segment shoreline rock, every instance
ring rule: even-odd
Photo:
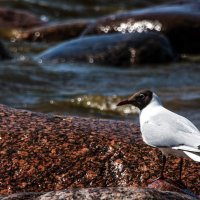
[[[152,33],[142,33],[118,34],[120,33],[106,35],[94,36],[83,37],[65,42],[55,46],[47,50],[36,56],[36,60],[39,60],[39,62],[53,62],[57,63],[72,62],[85,62],[97,64],[101,64],[115,66],[131,66],[135,64],[164,63],[169,62],[175,60],[175,56],[170,44],[166,37],[164,35],[156,33]]]
[[[50,115],[15,109],[0,104],[0,195],[23,192],[42,192],[62,190],[68,188],[124,187],[145,188],[154,179],[159,175],[160,169],[159,163],[160,153],[159,151],[144,144],[142,141],[139,127],[129,122],[86,118],[66,116],[60,116]],[[184,182],[196,195],[200,195],[199,184],[200,186],[199,165],[189,160],[185,160],[182,177]],[[166,177],[176,180],[178,176],[178,172],[177,165],[180,159],[168,159]]]

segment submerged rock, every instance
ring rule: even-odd
[[[33,14],[26,11],[14,9],[10,8],[0,7],[0,29],[6,29],[23,28],[29,28],[31,27],[43,25],[44,23],[40,18]]]
[[[117,14],[106,16],[101,18],[89,26],[82,35],[95,34],[104,34],[116,32],[126,33],[135,32],[142,32],[151,31],[160,32],[166,35],[170,41],[174,49],[179,53],[200,53],[200,42],[199,38],[200,32],[200,2],[188,0],[189,1],[179,1],[169,4],[165,4],[158,6],[135,10]]]
[[[162,34],[150,33],[140,33],[122,34],[113,34],[97,36],[93,36],[83,37],[73,40],[66,42],[51,48],[37,56],[36,59],[42,62],[46,61],[63,62],[85,62],[102,64],[118,66],[121,65],[128,65],[148,63],[162,63],[172,61],[175,57],[168,41]]]
[[[0,41],[0,61],[7,60],[8,60],[12,58],[10,54],[6,48],[5,48],[4,44]]]
[[[127,122],[64,116],[47,115],[23,110],[19,110],[0,105],[0,161],[1,165],[0,172],[0,195],[19,192],[42,192],[56,190],[62,190],[67,188],[106,187],[146,187],[152,179],[157,178],[160,172],[159,160],[160,152],[153,148],[144,144],[142,141],[139,127],[131,123]],[[191,160],[185,160],[182,177],[185,184],[194,192],[199,195],[200,176],[199,165]],[[168,159],[167,165],[166,176],[174,180],[178,177],[178,165],[179,159]]]
[[[40,27],[30,29],[22,31],[21,31],[16,35],[12,35],[18,40],[34,41],[38,42],[41,41],[50,42],[54,42],[61,41],[77,37],[79,37],[83,31],[89,23],[89,21],[78,20],[78,21],[69,22],[65,23],[52,24],[48,24]]]

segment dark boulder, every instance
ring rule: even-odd
[[[119,66],[123,65],[129,66],[134,64],[155,63],[163,63],[168,62],[174,60],[175,57],[171,48],[171,46],[167,39],[162,35],[156,33],[152,33],[147,33],[115,34],[83,37],[65,42],[51,48],[37,56],[36,59],[41,61],[68,62],[85,62],[102,64],[109,65]]]
[[[179,1],[169,4],[165,4],[158,6],[135,10],[103,17],[93,23],[84,31],[83,35],[93,34],[104,34],[116,32],[120,32],[124,33],[129,32],[136,32],[153,31],[160,32],[166,35],[170,41],[174,49],[179,53],[189,53],[196,54],[200,53],[200,42],[199,38],[200,32],[200,1],[194,1]]]
[[[14,9],[2,7],[0,7],[0,29],[6,29],[23,28],[29,28],[31,27],[43,25],[44,23],[40,18],[33,14],[26,11],[25,11]]]
[[[12,57],[8,51],[5,47],[3,43],[0,41],[0,61],[4,60],[8,60],[12,58]]]
[[[69,22],[65,23],[51,24],[49,24],[42,26],[34,28],[33,28],[19,32],[16,37],[14,36],[15,39],[18,40],[34,41],[39,42],[54,42],[61,41],[77,37],[79,37],[83,31],[87,26],[89,22],[89,21],[78,20],[78,21]]]

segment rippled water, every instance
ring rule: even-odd
[[[129,68],[117,68],[114,66],[100,66],[89,64],[79,64],[75,63],[61,64],[41,64],[37,63],[32,59],[36,54],[52,45],[47,43],[38,43],[16,42],[4,41],[6,45],[15,56],[14,60],[0,63],[0,83],[1,89],[0,98],[0,102],[13,107],[29,109],[43,112],[70,115],[88,116],[119,119],[125,118],[137,121],[136,109],[130,107],[116,108],[116,104],[121,99],[131,94],[135,91],[142,88],[150,88],[158,93],[167,107],[186,116],[194,121],[200,128],[200,66],[199,57],[188,58],[188,61],[162,65],[155,65],[137,66]],[[56,21],[74,18],[94,18],[105,14],[123,10],[145,6],[156,3],[156,1],[134,1],[135,3],[124,2],[118,1],[114,3],[111,1],[105,5],[104,0],[89,1],[91,0],[84,1],[78,0],[74,1],[70,0],[66,1],[62,0],[56,1],[19,0],[17,1],[1,1],[0,5],[4,5],[17,8],[22,8],[37,13],[45,19],[50,19]]]

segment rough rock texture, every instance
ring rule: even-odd
[[[152,189],[136,189],[130,188],[120,187],[118,188],[99,188],[77,189],[70,189],[59,191],[53,192],[55,191],[44,193],[46,194],[34,193],[22,193],[10,195],[6,197],[2,198],[0,197],[1,200],[62,200],[90,200],[94,199],[95,200],[99,199],[116,200],[120,200],[124,199],[129,200],[148,200],[146,199],[158,200],[162,199],[163,200],[190,200],[195,199],[186,195],[173,192],[165,191],[165,192]]]
[[[113,34],[98,36],[92,36],[84,37],[68,41],[55,46],[45,51],[38,55],[36,59],[41,61],[68,62],[85,62],[119,66],[123,65],[128,66],[135,64],[154,63],[163,63],[171,61],[175,59],[175,56],[169,42],[165,36],[161,34],[153,33],[138,33],[122,34],[117,34]]]
[[[160,172],[159,159],[160,152],[146,145],[142,142],[140,133],[138,127],[128,122],[94,119],[64,116],[58,116],[35,113],[28,111],[13,109],[0,104],[0,195],[19,192],[40,192],[79,187],[83,188],[90,187],[125,187],[129,186],[134,187],[146,187],[151,180],[157,178]],[[200,194],[200,174],[199,165],[190,160],[185,160],[185,164],[183,170],[183,182],[198,195]],[[177,169],[178,159],[169,159],[167,163],[167,169],[166,176],[174,180],[178,175]]]

